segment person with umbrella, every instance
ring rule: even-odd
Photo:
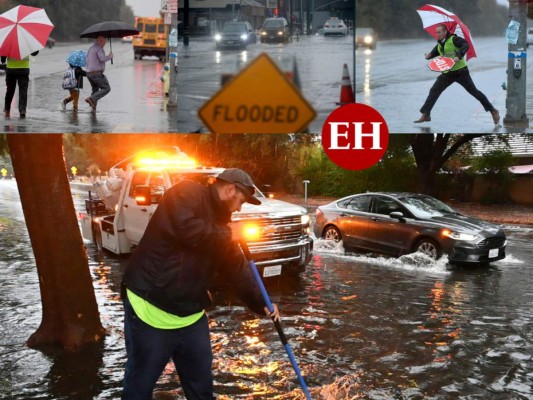
[[[118,38],[130,35],[136,35],[140,31],[128,24],[118,21],[106,21],[91,26],[84,30],[79,37],[84,38],[96,38],[96,42],[89,50],[87,54],[87,76],[92,87],[92,93],[90,97],[85,100],[92,108],[95,112],[98,100],[108,94],[111,89],[108,81],[104,74],[105,67],[105,63],[110,60],[113,65],[113,54],[111,50],[111,38]],[[107,37],[110,42],[110,51],[107,57],[103,49]]]
[[[18,84],[19,90],[19,110],[21,119],[26,116],[27,100],[27,94],[29,82],[30,66],[30,54],[35,57],[39,52],[39,50],[45,47],[48,37],[54,26],[49,19],[44,9],[20,5],[0,14],[0,50],[2,69],[6,69],[6,91],[4,109],[4,114],[9,117],[11,104]]]
[[[69,63],[69,69],[67,70],[67,74],[75,78],[75,86],[70,88],[71,84],[65,89],[69,89],[69,96],[62,100],[61,105],[64,112],[68,103],[72,101],[73,103],[73,111],[76,112],[78,111],[78,103],[80,90],[83,88],[83,76],[87,76],[86,72],[82,69],[86,64],[86,52],[82,50],[78,50],[71,52],[67,58],[67,62]]]
[[[420,110],[422,114],[419,119],[413,122],[418,123],[431,121],[431,111],[436,102],[445,89],[455,82],[459,83],[469,93],[479,101],[487,112],[491,113],[494,124],[498,124],[500,117],[499,113],[481,91],[477,89],[470,75],[466,61],[466,57],[475,57],[475,51],[467,39],[471,40],[470,33],[467,27],[460,21],[456,15],[440,7],[431,5],[426,5],[417,10],[422,19],[425,29],[437,39],[437,45],[430,52],[425,54],[426,59],[443,56],[452,58],[455,63],[451,69],[442,72],[433,85],[425,102]]]
[[[30,58],[27,56],[20,60],[5,56],[1,56],[0,61],[2,65],[0,68],[6,70],[6,91],[4,107],[4,112],[5,116],[10,116],[11,104],[14,97],[17,85],[19,89],[19,102],[18,106],[21,119],[26,117],[27,99],[27,95],[29,83],[30,65]],[[31,52],[31,56],[36,56],[40,51]]]
[[[106,41],[106,37],[101,35],[96,38],[95,43],[91,46],[87,52],[86,62],[87,64],[87,77],[92,88],[92,95],[84,100],[91,106],[94,112],[97,106],[98,101],[110,92],[111,88],[107,78],[104,74],[105,67],[105,63],[113,59],[113,54],[110,50],[109,55],[105,55],[104,48]]]

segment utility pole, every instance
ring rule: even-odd
[[[184,18],[183,25],[184,23],[183,41],[183,45],[187,48],[189,45],[189,0],[184,0]]]
[[[178,90],[177,92],[178,57],[178,19],[177,8],[175,13],[171,13],[171,27],[170,32],[168,36],[169,52],[169,59],[168,57],[170,71],[169,72],[169,98],[167,104],[167,108],[176,108],[177,106]]]
[[[509,16],[510,24],[507,31],[508,48],[507,91],[506,106],[507,110],[506,115],[503,120],[504,125],[510,125],[516,127],[520,127],[529,126],[529,120],[526,113],[526,83],[527,61],[526,36],[527,26],[527,0],[509,0]]]
[[[354,0],[353,7],[353,20],[352,24],[353,32],[353,70],[352,74],[353,78],[353,93],[355,98],[356,89],[355,84],[355,77],[356,59],[356,55],[355,57],[356,51],[356,47],[355,42],[356,32],[355,34],[356,28],[356,23],[355,25],[356,19],[356,3]]]

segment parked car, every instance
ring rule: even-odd
[[[232,21],[225,24],[221,33],[216,35],[215,34],[216,49],[227,48],[238,48],[245,49],[249,43],[257,43],[257,37],[251,23],[244,21]]]
[[[445,253],[451,263],[488,263],[505,258],[506,236],[503,230],[497,225],[475,218],[463,215],[437,199],[423,194],[378,192],[359,194],[346,197],[317,208],[314,232],[316,236],[327,240],[342,241],[344,247],[359,250],[398,256],[419,251],[437,260]]]
[[[332,17],[332,18],[326,21],[324,25],[323,32],[324,36],[335,35],[339,35],[346,36],[348,31],[348,29],[346,25],[343,20],[339,19],[336,17]]]
[[[533,44],[533,28],[529,28],[527,31],[527,45],[526,45],[528,48],[530,44]]]
[[[51,49],[52,48],[55,46],[56,42],[55,38],[49,37],[47,38],[46,47]]]
[[[121,40],[122,43],[132,43],[133,39],[133,36],[131,35],[127,35],[129,36],[124,36]]]
[[[355,35],[355,46],[357,47],[362,46],[367,47],[371,49],[375,49],[377,45],[377,35],[373,28],[356,28]]]
[[[290,33],[288,24],[286,18],[266,18],[262,26],[260,34],[261,39],[261,43],[270,42],[288,42],[290,39]]]

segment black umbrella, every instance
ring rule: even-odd
[[[81,38],[96,38],[99,36],[103,36],[108,38],[110,43],[110,51],[112,51],[111,42],[111,38],[122,38],[126,36],[135,35],[139,34],[139,30],[129,24],[123,22],[117,21],[105,21],[91,26],[84,30],[80,35]],[[110,62],[113,63],[113,60]]]

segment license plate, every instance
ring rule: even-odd
[[[490,248],[488,257],[490,258],[494,258],[498,257],[499,253],[499,249],[491,249]]]
[[[227,44],[232,45],[234,42],[235,41],[227,41]]]
[[[276,265],[272,266],[264,267],[263,273],[263,277],[269,277],[281,275],[282,265]]]
[[[274,39],[276,37],[274,36],[269,36],[270,39]]]

